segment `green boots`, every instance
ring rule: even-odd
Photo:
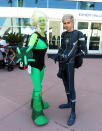
[[[47,109],[49,106],[49,104],[45,101],[42,100],[42,97],[40,97],[42,106],[42,109]],[[31,105],[30,105],[32,109],[33,107],[33,99],[31,99]]]
[[[39,126],[44,125],[48,123],[48,119],[46,117],[43,112],[43,109],[45,109],[49,107],[49,104],[47,102],[43,101],[42,102],[42,97],[37,98],[39,97],[34,97],[31,101],[31,107],[33,108],[32,111],[32,119],[35,124]]]

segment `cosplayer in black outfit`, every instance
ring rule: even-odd
[[[78,31],[73,29],[74,19],[72,15],[68,14],[63,16],[62,20],[64,27],[67,31],[63,32],[62,34],[61,43],[61,47],[58,52],[56,60],[58,59],[59,63],[59,68],[58,77],[62,78],[64,86],[65,86],[66,96],[67,94],[68,103],[66,104],[62,104],[58,107],[61,109],[66,108],[71,108],[71,113],[68,122],[66,123],[70,126],[74,124],[76,117],[75,108],[76,98],[76,94],[74,86],[74,79],[75,63],[76,65],[75,61],[76,57],[80,56],[81,59],[81,57],[86,54],[86,43],[83,35],[82,32]],[[79,61],[78,61],[80,64],[80,58]]]

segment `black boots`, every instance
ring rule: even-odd
[[[62,109],[67,108],[71,108],[71,105],[70,94],[67,94],[67,98],[68,102],[67,104],[63,104],[59,105],[59,108]]]
[[[76,118],[75,107],[75,102],[70,102],[70,101],[66,104],[62,104],[58,107],[61,109],[67,108],[71,108],[71,111],[69,119],[67,122],[68,127],[69,126],[72,126],[75,122]]]
[[[71,108],[71,113],[68,121],[67,122],[68,125],[71,126],[75,123],[76,116],[75,111],[75,102],[72,102],[71,106],[72,110]]]
[[[71,108],[71,103],[69,101],[67,104],[63,104],[59,105],[59,108],[62,109],[67,108]]]

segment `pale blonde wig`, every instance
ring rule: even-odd
[[[30,24],[33,26],[37,27],[37,25],[39,17],[43,17],[45,20],[46,22],[47,20],[47,15],[43,12],[38,9],[35,9],[30,20]]]

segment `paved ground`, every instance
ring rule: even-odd
[[[29,76],[26,71],[20,70],[16,67],[14,71],[10,72],[9,72],[5,69],[0,69],[0,131],[35,131],[33,130],[40,131],[49,131],[47,130],[55,131],[59,130],[60,131],[102,131],[102,59],[84,59],[84,63],[82,67],[78,70],[76,70],[75,77],[75,84],[77,95],[76,112],[77,116],[76,123],[72,126],[70,127],[66,124],[69,117],[70,111],[70,109],[64,109],[62,110],[58,109],[58,105],[62,103],[66,103],[67,102],[62,81],[58,79],[56,75],[58,68],[57,64],[54,64],[54,62],[46,57],[46,65],[47,67],[45,71],[45,76],[43,82],[43,97],[50,105],[50,107],[44,111],[49,120],[49,122],[47,125],[40,127],[35,126],[31,118],[31,112],[30,103],[32,92],[33,87],[32,82]]]

